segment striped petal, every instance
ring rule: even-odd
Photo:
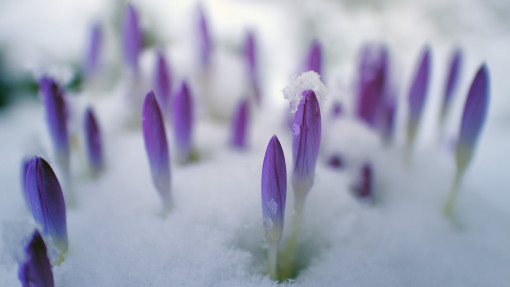
[[[20,264],[18,272],[18,277],[23,287],[54,287],[54,281],[52,268],[47,255],[47,248],[39,232],[35,230],[32,237],[25,249],[25,260]]]

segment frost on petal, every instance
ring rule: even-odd
[[[169,113],[171,101],[170,99],[171,95],[172,81],[171,72],[168,66],[167,61],[164,55],[160,52],[158,52],[157,55],[156,70],[154,76],[154,92],[160,107],[164,115]]]
[[[431,55],[430,48],[427,46],[423,52],[420,60],[418,68],[415,73],[410,89],[409,94],[409,115],[407,129],[407,134],[409,142],[413,142],[418,128],[425,104],[425,101],[427,93],[429,82],[430,59]]]
[[[480,67],[471,85],[465,104],[461,124],[459,136],[456,151],[456,155],[457,169],[461,171],[466,168],[471,160],[473,152],[484,124],[486,116],[489,99],[489,77],[488,70],[485,64]]]
[[[310,46],[308,55],[305,67],[305,72],[308,71],[312,71],[322,76],[322,48],[320,42],[316,40],[314,40],[311,44]]]
[[[29,287],[33,286],[42,287],[54,287],[54,280],[51,265],[48,258],[46,246],[39,232],[36,230],[33,234],[31,239],[25,249],[25,259],[20,263],[18,271],[18,277],[23,287]]]
[[[234,148],[241,149],[245,149],[247,144],[248,124],[250,115],[249,114],[249,102],[247,99],[243,99],[239,104],[232,120],[232,135],[231,144]]]
[[[262,211],[265,236],[267,241],[272,244],[277,244],[280,240],[283,228],[283,223],[285,209],[287,185],[287,180],[285,159],[282,147],[277,137],[273,136],[269,141],[264,158],[262,170],[261,185],[261,193]]]
[[[178,161],[182,163],[188,162],[191,151],[193,120],[193,105],[191,92],[186,81],[183,81],[179,90],[175,96],[173,103],[173,115],[174,133],[176,148],[178,151]]]
[[[309,71],[303,73],[300,75],[293,78],[290,84],[283,89],[284,98],[290,102],[290,109],[291,113],[295,113],[303,97],[303,92],[307,90],[312,90],[315,94],[318,100],[324,100],[328,93],[327,89],[320,79],[319,74],[313,71]]]
[[[169,207],[171,203],[170,200],[170,176],[169,155],[164,123],[162,115],[154,94],[151,90],[145,97],[142,112],[142,127],[145,146],[149,161],[151,172],[153,182],[163,201],[165,207]]]
[[[443,121],[449,108],[452,98],[453,94],[458,82],[462,61],[462,54],[461,50],[456,50],[452,58],[451,59],[448,73],[448,77],[446,82],[444,95],[441,110],[441,120]]]
[[[126,63],[133,71],[137,71],[138,67],[138,57],[142,47],[142,36],[139,24],[137,12],[131,4],[128,4],[125,11],[123,21],[122,33],[123,39],[123,45],[124,59]]]
[[[87,108],[85,115],[84,125],[85,131],[85,142],[87,154],[90,166],[94,172],[98,172],[102,168],[103,164],[103,160],[102,143],[100,129],[93,111],[91,108]]]
[[[50,238],[53,244],[63,253],[67,252],[68,244],[66,218],[66,211],[64,199],[59,181],[49,164],[43,159],[39,157],[33,157],[30,162],[27,169],[26,182],[26,190],[31,212],[35,222],[42,227],[42,233]]]

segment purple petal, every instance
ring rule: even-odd
[[[85,63],[85,69],[87,76],[91,76],[96,73],[100,66],[99,59],[101,50],[102,42],[102,32],[101,27],[99,23],[98,23],[93,26],[91,30],[89,46],[87,52]]]
[[[249,31],[247,34],[244,47],[244,54],[248,68],[249,74],[251,79],[256,78],[257,70],[256,54],[255,37],[253,33],[254,32]]]
[[[48,77],[43,77],[39,82],[39,90],[42,97],[46,113],[47,123],[50,135],[54,148],[58,164],[66,170],[67,170],[69,163],[69,151],[70,153],[66,116],[66,104],[63,96],[63,92],[54,80]]]
[[[67,252],[68,244],[66,218],[66,212],[65,203],[60,184],[55,174],[49,164],[43,159],[39,157],[33,157],[28,165],[26,179],[26,188],[27,196],[34,221],[41,226],[43,235],[49,236],[57,248],[63,253]]]
[[[292,181],[295,192],[302,196],[306,194],[312,186],[314,177],[316,163],[318,155],[321,137],[321,119],[319,103],[315,94],[312,90],[307,90],[302,93],[303,97],[296,112],[292,128],[293,132],[293,138],[292,142],[294,166],[293,170]]]
[[[27,197],[26,184],[26,178],[28,166],[30,162],[30,160],[29,159],[25,159],[22,161],[21,172],[21,180],[22,194],[25,202],[28,207],[29,207],[29,202]]]
[[[145,146],[149,161],[153,182],[163,201],[165,207],[170,207],[170,172],[168,147],[163,118],[154,94],[151,90],[146,96],[144,101],[142,113],[142,126]]]
[[[428,87],[429,80],[430,60],[430,48],[427,46],[423,51],[419,65],[414,77],[409,93],[409,115],[407,131],[408,135],[408,141],[413,142],[419,125],[425,103]]]
[[[331,116],[333,119],[341,117],[344,111],[343,110],[342,104],[339,102],[334,102],[331,109]]]
[[[489,77],[488,70],[485,64],[479,69],[471,85],[465,104],[461,124],[459,137],[456,152],[457,168],[460,170],[465,169],[471,160],[472,155],[485,121],[489,98]]]
[[[154,91],[158,102],[163,114],[168,114],[170,108],[171,86],[171,73],[168,67],[167,61],[162,53],[158,51],[157,56],[156,70],[154,78]]]
[[[249,102],[247,99],[243,99],[239,104],[233,119],[232,122],[232,138],[231,143],[234,148],[241,149],[245,149],[246,147],[247,128],[249,119]]]
[[[366,198],[372,199],[373,197],[373,188],[372,184],[373,180],[373,174],[371,165],[367,163],[366,163],[362,166],[361,171],[361,176],[359,180],[351,190],[356,197],[360,199],[368,199]]]
[[[282,147],[277,137],[273,136],[270,140],[267,147],[262,168],[261,190],[262,210],[265,235],[267,241],[274,244],[280,241],[283,228],[287,186],[286,164]]]
[[[137,13],[133,6],[130,4],[128,4],[125,11],[124,15],[123,24],[123,46],[124,58],[128,66],[134,71],[138,71],[138,57],[142,47],[142,38],[141,31],[139,25]]]
[[[47,248],[39,232],[35,230],[31,240],[25,248],[25,253],[26,259],[20,264],[18,272],[18,277],[23,287],[30,287],[34,286],[41,287],[54,287],[54,282],[52,270],[47,254]]]
[[[396,99],[393,97],[388,97],[385,102],[384,104],[383,111],[383,115],[381,123],[381,133],[383,138],[386,143],[390,143],[393,137],[395,125],[396,105]]]
[[[305,71],[313,71],[322,76],[322,48],[320,42],[316,40],[314,40],[311,44],[308,56],[305,67]]]
[[[199,20],[198,18],[199,37],[200,53],[202,65],[205,67],[209,66],[213,47],[211,38],[206,17],[202,7],[199,7]]]
[[[99,127],[96,118],[92,109],[88,108],[85,114],[85,141],[87,153],[89,161],[91,167],[94,172],[98,172],[102,168],[103,164],[103,159],[102,146],[101,135]]]
[[[450,62],[449,71],[445,89],[445,92],[442,105],[441,114],[441,120],[444,120],[452,99],[453,93],[457,85],[459,76],[459,71],[461,67],[462,61],[462,54],[461,50],[456,50]]]
[[[179,90],[174,99],[173,106],[173,111],[174,133],[176,145],[178,152],[178,160],[183,163],[188,161],[191,150],[192,123],[193,119],[193,106],[191,97],[192,97],[186,81],[183,81]]]

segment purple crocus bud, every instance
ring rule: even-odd
[[[377,123],[385,93],[386,84],[388,76],[388,52],[385,46],[381,45],[366,45],[361,52],[361,59],[359,68],[357,113],[360,119],[374,128]]]
[[[60,184],[55,174],[49,164],[43,159],[37,156],[32,158],[27,168],[26,183],[26,192],[31,212],[35,222],[41,226],[43,235],[48,236],[53,244],[57,247],[63,255],[68,250],[68,244],[65,203]]]
[[[210,64],[211,57],[213,46],[208,25],[206,17],[202,7],[199,7],[198,15],[199,19],[198,18],[199,40],[201,62],[203,67],[208,67]]]
[[[160,52],[157,53],[156,71],[154,77],[154,91],[158,102],[163,114],[168,114],[170,109],[171,99],[170,101],[172,84],[171,79],[171,73],[168,66],[167,61],[164,55]]]
[[[30,162],[30,160],[29,159],[25,159],[22,161],[21,172],[21,182],[22,194],[25,202],[28,207],[29,207],[29,202],[27,197],[26,188],[26,178],[28,166]]]
[[[414,142],[414,141],[423,111],[424,106],[428,88],[430,64],[430,49],[427,45],[424,50],[421,57],[418,68],[415,74],[409,93],[409,116],[407,126],[407,136],[408,142],[411,146]]]
[[[255,36],[253,32],[249,31],[247,34],[244,47],[244,54],[246,62],[250,83],[252,87],[255,98],[256,103],[260,105],[261,101],[261,97],[259,85],[257,60],[256,45]]]
[[[67,126],[66,117],[66,104],[64,99],[63,92],[56,82],[52,78],[44,77],[39,82],[39,89],[44,105],[46,113],[47,123],[50,135],[54,148],[56,158],[58,163],[64,170],[68,170],[69,162],[69,155],[70,151]]]
[[[232,121],[232,136],[231,143],[233,147],[241,150],[246,148],[246,142],[249,117],[249,103],[248,99],[243,99],[239,104],[236,111]]]
[[[19,264],[18,277],[23,287],[29,287],[33,286],[42,287],[54,287],[54,280],[51,265],[47,255],[47,248],[39,232],[35,230],[30,241],[25,249],[25,260]]]
[[[142,47],[142,35],[139,24],[138,19],[137,12],[131,4],[128,4],[125,11],[124,15],[122,31],[123,41],[123,46],[124,58],[127,65],[131,68],[133,72],[137,72],[138,68],[138,57]]]
[[[331,109],[331,118],[335,119],[341,117],[343,113],[343,108],[341,103],[339,102],[334,102]]]
[[[367,163],[364,163],[361,169],[361,176],[359,180],[351,189],[353,193],[357,198],[362,199],[373,199],[373,188],[372,184],[373,178],[373,174],[371,166]]]
[[[302,98],[295,115],[292,127],[293,136],[292,140],[293,154],[293,165],[292,184],[297,197],[303,200],[305,196],[310,189],[313,183],[316,163],[319,151],[321,136],[321,117],[319,103],[313,90],[306,90],[302,92]]]
[[[84,122],[85,134],[85,143],[90,166],[91,166],[93,173],[95,174],[99,172],[103,165],[103,159],[102,146],[101,135],[99,127],[95,116],[93,111],[90,107],[86,110]]]
[[[384,104],[380,130],[384,141],[387,145],[390,143],[393,137],[395,125],[396,107],[396,99],[393,97],[388,97]]]
[[[96,23],[92,28],[91,31],[89,43],[89,48],[88,46],[85,62],[85,70],[88,77],[92,76],[97,72],[100,67],[99,59],[101,50],[102,42],[102,32],[100,24]]]
[[[313,71],[322,76],[322,50],[320,42],[318,40],[314,40],[311,44],[307,60],[306,61],[305,67],[305,71]]]
[[[342,169],[344,166],[344,161],[342,156],[338,154],[334,154],[330,156],[327,162],[327,164],[331,167],[335,169]]]
[[[262,171],[261,188],[262,209],[264,229],[266,240],[271,245],[276,245],[280,241],[283,228],[287,186],[286,165],[283,150],[275,134],[270,140],[267,147],[263,163]]]
[[[461,50],[456,50],[452,58],[451,59],[449,69],[448,76],[445,88],[445,92],[442,104],[441,110],[440,121],[443,122],[445,118],[451,102],[453,94],[458,82],[459,75],[459,71],[461,67],[462,61],[462,54]]]
[[[470,87],[464,108],[456,151],[456,159],[457,169],[459,173],[462,173],[471,161],[472,155],[485,121],[489,97],[489,77],[488,70],[485,64],[483,64],[478,71]]]
[[[190,156],[191,148],[192,127],[193,117],[193,108],[191,91],[189,90],[187,82],[183,81],[179,90],[175,96],[173,104],[173,113],[174,133],[177,152],[177,158],[180,163],[184,163],[188,161]]]
[[[142,113],[142,126],[145,146],[149,161],[153,182],[163,201],[165,208],[171,208],[170,183],[170,173],[169,156],[167,140],[163,118],[154,94],[151,90],[146,96],[144,101]]]

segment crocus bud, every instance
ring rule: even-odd
[[[250,83],[252,88],[256,103],[260,105],[261,101],[261,97],[260,92],[258,76],[257,56],[255,36],[251,31],[247,33],[244,48],[244,55],[246,62],[248,73]]]
[[[330,156],[327,162],[327,163],[331,168],[338,169],[342,169],[344,166],[344,161],[342,156],[338,154],[334,154]]]
[[[409,115],[407,125],[407,135],[408,145],[413,145],[419,125],[425,103],[428,88],[430,64],[430,48],[427,46],[424,50],[421,57],[418,68],[414,76],[412,84],[409,93]]]
[[[199,12],[198,19],[198,28],[199,36],[198,38],[200,50],[200,54],[202,66],[206,68],[210,65],[212,51],[213,47],[211,38],[207,21],[205,14],[202,8],[203,7],[199,7],[198,14]]]
[[[385,46],[381,45],[367,45],[362,49],[358,80],[357,113],[358,117],[370,126],[375,127],[383,104],[386,84],[388,76],[388,52]]]
[[[68,243],[66,219],[66,210],[65,203],[60,184],[55,174],[49,164],[43,159],[39,157],[33,157],[28,165],[26,179],[26,190],[31,212],[35,222],[41,226],[43,235],[48,237],[58,250],[63,254],[68,251]]]
[[[461,50],[456,50],[452,58],[451,58],[447,80],[441,109],[440,120],[441,123],[443,123],[450,105],[455,88],[456,88],[459,76],[459,72],[461,67],[462,61],[462,55]]]
[[[66,105],[62,90],[52,78],[44,77],[39,82],[39,89],[44,105],[47,120],[47,124],[54,149],[56,159],[59,166],[66,171],[68,170],[69,162],[69,155],[70,151],[67,126],[66,117]]]
[[[146,96],[143,104],[142,117],[142,127],[146,151],[148,156],[153,182],[162,199],[165,208],[171,208],[170,179],[170,175],[169,156],[167,140],[163,118],[154,94],[151,90]]]
[[[25,202],[28,207],[29,207],[29,204],[26,191],[26,178],[28,166],[31,160],[25,159],[22,161],[21,172],[21,182],[22,194]]]
[[[99,172],[103,165],[103,160],[102,143],[100,130],[95,116],[93,111],[91,108],[87,108],[85,115],[84,123],[85,133],[85,141],[86,149],[90,166],[94,174]]]
[[[87,51],[85,62],[85,71],[88,77],[92,77],[100,68],[100,63],[99,61],[102,44],[102,31],[99,22],[92,27],[90,36],[89,45]]]
[[[133,72],[137,72],[138,68],[138,57],[142,47],[142,36],[138,20],[137,12],[131,4],[128,4],[125,11],[123,21],[122,33],[123,41],[123,46],[124,58],[126,63],[130,68]]]
[[[160,52],[158,52],[157,55],[156,69],[154,77],[154,92],[156,96],[158,102],[163,114],[168,115],[170,109],[171,99],[170,101],[172,84],[171,79],[171,73],[168,66],[165,56]]]
[[[179,90],[175,96],[173,103],[173,113],[174,133],[177,152],[177,158],[180,163],[188,162],[191,151],[192,124],[193,120],[193,111],[192,96],[186,81],[183,81]]]
[[[385,101],[383,108],[383,113],[382,115],[380,131],[381,131],[382,137],[385,143],[388,144],[392,141],[395,126],[396,104],[396,99],[393,97],[388,97]]]
[[[335,119],[341,117],[344,111],[343,110],[342,104],[339,102],[334,102],[331,109],[331,118]]]
[[[262,209],[265,237],[268,243],[274,245],[280,241],[283,228],[287,186],[286,165],[283,150],[277,137],[273,136],[270,140],[267,147],[263,163],[262,171],[261,188]]]
[[[248,123],[249,119],[249,102],[247,99],[243,99],[239,104],[233,118],[232,123],[232,136],[231,143],[234,148],[241,149],[245,149],[246,147]]]
[[[321,136],[321,117],[319,103],[313,90],[306,90],[302,92],[302,98],[295,115],[292,127],[293,139],[292,137],[293,157],[294,162],[293,165],[292,184],[297,197],[303,200],[305,196],[310,189],[313,183],[316,163],[320,146]]]
[[[314,40],[311,44],[307,59],[305,66],[305,72],[308,71],[313,71],[322,76],[322,50],[320,42],[318,40]]]
[[[456,151],[456,160],[457,170],[460,174],[469,165],[481,131],[485,121],[489,97],[489,77],[488,70],[485,64],[479,69],[470,87],[464,108]]]
[[[54,280],[51,265],[47,255],[47,248],[39,232],[35,230],[30,241],[25,249],[25,260],[19,264],[18,277],[23,287],[30,287],[34,286],[41,287],[54,287]]]
[[[362,166],[359,180],[355,184],[351,189],[354,196],[360,199],[364,200],[369,199],[373,199],[373,188],[372,184],[373,178],[373,174],[371,166],[367,162]]]

